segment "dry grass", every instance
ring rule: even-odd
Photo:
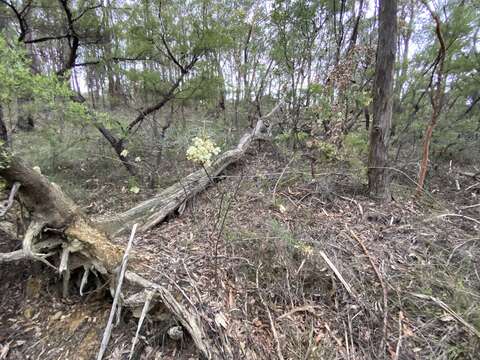
[[[134,250],[147,254],[143,275],[167,286],[186,304],[195,308],[211,326],[211,335],[215,338],[218,325],[224,328],[236,359],[475,359],[480,350],[478,337],[471,331],[480,329],[479,225],[462,218],[438,218],[439,213],[451,213],[476,201],[472,191],[455,192],[455,183],[446,175],[430,186],[442,189],[421,204],[412,202],[408,192],[415,186],[395,185],[395,202],[385,205],[373,203],[363,195],[363,188],[354,175],[334,167],[324,169],[312,180],[309,174],[308,164],[296,160],[284,171],[287,162],[266,147],[226,173],[216,186],[189,202],[184,213],[139,238]],[[188,344],[166,346],[163,333],[176,320],[159,316],[156,321],[148,320],[140,347],[143,351],[141,359],[153,359],[160,354],[166,358],[189,359],[192,349]],[[133,320],[113,349],[120,353],[123,346],[127,350],[135,324]],[[462,214],[479,219],[479,207],[466,209]],[[429,297],[441,300],[454,314],[448,312]],[[464,178],[461,187],[466,189],[473,180]],[[352,288],[351,293],[340,280],[340,276]],[[420,299],[415,293],[428,296]]]

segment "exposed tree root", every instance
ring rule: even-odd
[[[70,199],[62,192],[60,188],[38,172],[31,169],[5,150],[0,151],[0,176],[13,185],[12,194],[18,194],[21,202],[30,213],[32,221],[25,234],[22,250],[0,254],[0,262],[15,261],[25,259],[38,260],[59,272],[63,279],[63,295],[68,296],[70,275],[73,270],[83,267],[83,274],[80,285],[80,294],[83,294],[90,273],[102,274],[104,281],[110,282],[110,289],[115,288],[112,280],[117,278],[118,267],[121,263],[123,248],[112,243],[107,233],[114,235],[131,228],[133,224],[139,222],[139,231],[145,231],[158,224],[189,199],[209,186],[211,179],[221,173],[226,167],[240,159],[246,152],[253,141],[266,138],[265,127],[260,119],[255,128],[244,135],[234,149],[225,152],[207,169],[201,169],[189,175],[185,179],[163,191],[155,197],[142,203],[122,214],[99,223],[92,223]],[[137,254],[132,261],[132,270],[125,272],[126,287],[137,289],[137,293],[122,302],[124,306],[137,307],[141,304],[160,302],[175,316],[189,334],[201,354],[208,359],[232,359],[232,350],[227,337],[221,326],[206,324],[194,307],[188,308],[179,302],[170,291],[161,285],[150,281],[137,274],[135,264],[140,265],[142,256]],[[147,304],[143,311],[143,318],[150,308]],[[213,331],[214,336],[207,334],[207,328]],[[267,117],[277,110],[277,106]],[[40,241],[42,237],[49,240]],[[51,263],[46,258],[52,258]],[[51,264],[58,264],[58,268]]]

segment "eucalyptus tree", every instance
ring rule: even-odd
[[[391,197],[389,186],[388,154],[392,116],[393,98],[394,73],[396,49],[397,19],[397,0],[381,0],[379,7],[379,17],[378,40],[375,70],[375,78],[373,86],[373,120],[370,132],[369,147],[368,170],[369,192],[371,197],[384,201],[389,201]]]
[[[129,173],[135,176],[138,172],[132,155],[128,150],[128,144],[130,139],[148,116],[156,112],[185,89],[186,83],[194,77],[193,69],[202,58],[222,43],[215,34],[215,22],[208,14],[203,1],[191,1],[182,4],[172,1],[143,1],[133,4],[121,4],[123,30],[107,28],[112,20],[112,2],[107,3],[106,9],[103,4],[90,1],[71,2],[67,0],[60,0],[54,3],[41,1],[10,2],[6,0],[1,1],[11,13],[19,34],[17,39],[25,44],[55,43],[61,50],[57,55],[61,65],[55,68],[55,73],[66,81],[70,80],[72,70],[81,67],[88,67],[87,74],[96,81],[95,87],[100,88],[104,87],[102,79],[107,75],[109,89],[115,89],[115,79],[111,74],[111,66],[120,62],[127,62],[133,65],[124,67],[125,76],[154,84],[155,98],[150,104],[141,104],[137,109],[137,115],[126,124],[116,121],[105,122],[100,118],[94,116],[92,123],[109,143]],[[159,72],[150,72],[143,64],[152,62],[162,70]],[[123,44],[113,49],[110,42],[115,34],[116,44]],[[77,94],[77,100],[84,102],[82,94]],[[54,17],[56,26],[48,26]],[[104,51],[98,51],[99,44],[103,44]],[[33,5],[39,9],[34,12],[30,11]]]
[[[478,83],[480,83],[478,43],[478,29],[480,25],[480,18],[475,10],[475,1],[446,1],[441,8],[432,8],[440,18],[442,34],[446,48],[443,70],[444,77],[442,111],[438,114],[430,146],[430,162],[448,159],[472,161],[479,155],[478,119],[479,109]],[[432,89],[436,83],[430,80],[437,78],[439,45],[435,31],[435,23],[425,6],[420,3],[411,4],[406,2],[406,10],[413,5],[413,22],[406,18],[411,36],[409,53],[406,58],[402,53],[397,80],[396,93],[397,104],[394,108],[395,128],[393,143],[396,148],[396,159],[407,156],[410,161],[418,159],[418,151],[433,111],[431,104]],[[404,35],[400,34],[401,42],[405,41]],[[408,30],[404,28],[401,33]]]

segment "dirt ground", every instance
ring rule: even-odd
[[[394,177],[393,192],[395,201],[382,206],[367,199],[359,175],[338,164],[319,164],[312,179],[309,166],[300,159],[291,163],[266,147],[257,150],[228,171],[209,189],[189,202],[184,211],[153,230],[137,237],[134,249],[145,256],[144,276],[167,287],[186,305],[194,308],[208,324],[220,324],[224,329],[236,359],[477,359],[480,352],[480,278],[479,274],[480,206],[480,179],[459,174],[460,169],[446,165],[430,172],[430,192],[419,199],[411,198],[415,186],[408,177],[415,178],[415,169],[404,169]],[[68,298],[62,299],[58,276],[43,265],[21,262],[0,266],[0,359],[95,359],[110,309],[111,300],[105,289],[92,291],[81,298],[75,285]],[[198,359],[188,335],[179,343],[168,338],[165,332],[177,322],[160,311],[146,320],[135,355],[136,359]],[[136,329],[137,317],[125,311],[112,335],[107,359],[127,359]],[[13,250],[20,245],[1,233],[0,251]]]

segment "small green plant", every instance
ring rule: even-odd
[[[293,234],[280,223],[276,220],[271,220],[271,227],[272,233],[282,241],[287,247],[292,249],[296,251],[305,257],[311,256],[314,252],[314,248],[310,245],[307,244],[302,241],[297,240]]]
[[[306,142],[307,149],[308,148],[314,150],[319,153],[319,157],[326,161],[333,161],[337,160],[338,156],[338,152],[336,146],[326,141],[323,141],[315,139],[311,139]]]
[[[368,152],[368,135],[366,131],[362,131],[358,132],[352,132],[346,135],[344,139],[343,146],[340,156],[341,159],[349,164],[351,168],[355,171],[355,173],[359,174],[361,179],[366,179],[367,173],[367,167],[365,163]]]
[[[140,191],[140,187],[139,187],[137,179],[134,178],[134,177],[130,177],[132,178],[129,178],[129,183],[128,187],[129,191],[133,193],[134,194],[138,194]]]
[[[308,139],[309,135],[308,133],[301,131],[293,132],[295,131],[286,131],[276,136],[275,139],[276,140],[280,142],[289,142],[294,141],[298,143],[303,142]]]

